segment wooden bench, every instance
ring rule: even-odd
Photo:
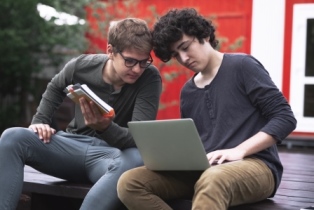
[[[34,210],[64,210],[75,210],[79,209],[83,199],[86,195],[92,185],[88,184],[73,183],[54,177],[44,174],[28,166],[25,166],[24,171],[24,179],[23,192],[29,194],[31,197],[31,209]],[[186,200],[180,200],[180,202],[169,202],[172,207],[179,210],[185,210],[182,208],[190,209],[191,202]]]
[[[314,149],[290,149],[280,148],[280,157],[285,168],[281,184],[274,198],[263,201],[255,204],[240,206],[229,208],[231,210],[242,210],[246,209],[255,210],[297,210],[303,207],[314,205]],[[91,186],[90,184],[77,184],[68,182],[64,180],[43,174],[35,170],[30,167],[26,166],[24,171],[24,181],[23,192],[29,194],[31,197],[31,210],[44,210],[56,209],[61,210],[65,209],[70,210],[74,210],[78,209],[83,199],[89,190]],[[191,201],[183,200],[169,203],[175,209],[182,210],[191,209]]]

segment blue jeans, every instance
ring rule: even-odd
[[[44,144],[32,130],[25,128],[11,128],[4,131],[0,139],[0,210],[12,210],[16,209],[22,190],[23,182],[24,164],[28,165],[44,173],[57,177],[71,181],[80,182],[90,182],[94,184],[86,196],[80,210],[91,209],[95,210],[114,209],[118,209],[122,205],[117,196],[116,187],[118,179],[122,173],[132,168],[143,165],[139,152],[136,148],[130,148],[122,151],[116,148],[110,146],[103,140],[93,137],[68,133],[61,131],[52,136],[50,143]]]

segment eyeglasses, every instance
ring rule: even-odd
[[[122,53],[120,51],[119,53],[124,60],[125,62],[125,66],[130,68],[133,67],[139,63],[139,66],[142,68],[147,68],[153,61],[152,57],[151,56],[150,54],[148,59],[140,60],[139,60],[132,58],[124,57]]]

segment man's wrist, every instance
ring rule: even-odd
[[[96,130],[97,135],[98,134],[101,134],[107,131],[109,127],[110,127],[112,123],[111,123],[106,126],[106,127],[99,130]]]

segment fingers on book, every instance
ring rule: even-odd
[[[107,103],[100,98],[85,84],[80,85],[82,84],[76,83],[78,84],[67,86],[64,91],[70,99],[74,101],[75,103],[79,103],[79,99],[82,97],[86,99],[88,101],[93,101],[97,106],[104,117],[114,117],[115,115],[114,109]]]

